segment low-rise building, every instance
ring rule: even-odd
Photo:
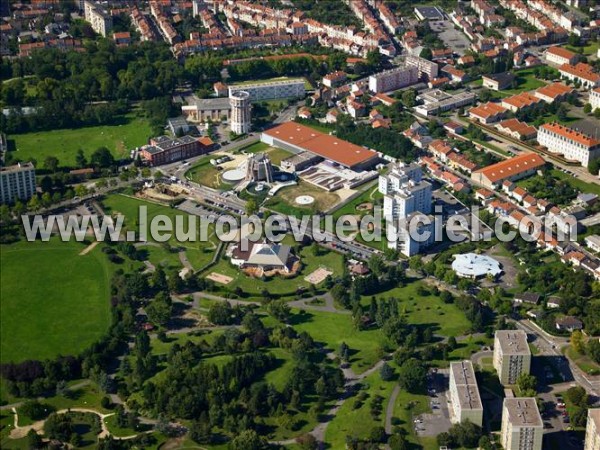
[[[502,99],[501,106],[515,113],[525,109],[533,107],[541,103],[543,101],[536,96],[530,94],[526,92],[524,92]]]
[[[600,157],[600,140],[594,138],[557,123],[551,123],[549,124],[543,124],[538,130],[537,140],[540,145],[547,148],[550,152],[563,155],[566,159],[579,162],[586,168],[590,162]]]
[[[555,322],[556,329],[560,331],[565,331],[572,332],[576,330],[583,330],[583,322],[577,318],[573,316],[565,316],[556,319]]]
[[[600,86],[600,74],[594,71],[593,67],[588,64],[579,62],[575,65],[567,64],[560,65],[559,71],[562,77],[582,84],[580,85],[585,88],[595,88]]]
[[[561,66],[564,64],[576,64],[579,59],[579,55],[563,47],[556,46],[554,47],[549,47],[544,53],[544,57],[546,62],[553,65],[557,66]]]
[[[485,75],[482,77],[483,83],[483,87],[497,91],[505,89],[512,87],[512,85],[516,78],[514,74],[508,72],[504,72],[504,73]]]
[[[537,131],[535,127],[531,126],[526,123],[513,118],[511,119],[505,120],[495,125],[495,128],[502,133],[512,137],[523,141],[535,138],[537,135]]]
[[[36,193],[35,168],[32,162],[28,162],[4,167],[0,167],[0,203],[5,204],[11,204],[17,201],[26,202]]]
[[[543,422],[540,415],[535,398],[505,398],[503,404],[501,431],[501,445],[504,450],[542,450],[543,434]]]
[[[535,153],[524,153],[514,157],[480,169],[472,173],[471,178],[473,181],[491,189],[501,186],[504,181],[515,181],[524,178],[533,174],[544,167],[545,161],[542,157]]]
[[[589,249],[595,252],[600,252],[600,235],[594,234],[588,236],[584,239],[585,243]]]
[[[488,124],[496,122],[505,118],[507,109],[497,103],[489,102],[472,108],[469,111],[469,115],[471,119],[476,120],[484,124]]]
[[[213,141],[206,137],[198,138],[190,136],[184,136],[180,138],[175,138],[168,136],[159,136],[150,140],[150,144],[142,147],[140,150],[140,155],[149,165],[156,166],[173,162],[207,153],[213,148]]]
[[[531,366],[531,352],[528,345],[526,333],[522,330],[499,330],[495,332],[493,363],[494,367],[497,371],[501,383],[511,385],[516,384],[518,378],[522,373],[529,374]]]
[[[555,101],[563,101],[570,95],[574,92],[574,89],[562,83],[558,82],[550,84],[541,87],[536,90],[534,94],[535,96],[548,103],[552,103]]]
[[[483,419],[483,408],[473,367],[471,361],[461,361],[450,363],[450,378],[449,382],[450,400],[452,411],[451,419],[455,423],[460,423],[468,420],[472,423],[481,427]]]
[[[328,74],[324,76],[322,80],[322,84],[330,88],[336,87],[344,83],[347,79],[347,74],[342,71],[337,71]]]

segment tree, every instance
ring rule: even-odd
[[[249,216],[255,215],[259,210],[259,208],[257,202],[253,199],[249,199],[246,203],[246,214]]]
[[[586,103],[583,108],[583,112],[587,114],[590,114],[592,111],[592,107],[590,103]]]
[[[432,50],[428,47],[424,47],[419,56],[424,59],[431,61],[433,57]]]
[[[300,447],[303,450],[316,450],[318,447],[318,442],[316,438],[312,435],[308,433],[307,433],[296,438],[296,442]]]
[[[387,439],[387,435],[383,426],[377,426],[372,428],[369,434],[369,439],[371,442],[378,443],[385,443]]]
[[[44,163],[43,165],[45,169],[53,173],[56,172],[57,169],[59,165],[59,159],[53,156],[49,156],[45,158]]]
[[[90,163],[95,167],[102,168],[108,168],[112,167],[115,163],[114,157],[110,151],[107,147],[100,147],[93,152],[90,159]]]
[[[414,358],[411,358],[400,366],[398,377],[400,386],[404,389],[411,393],[418,393],[424,390],[426,386],[426,381],[427,371],[422,362]]]
[[[229,450],[261,450],[266,449],[268,445],[266,439],[260,436],[253,430],[244,430],[229,442]]]
[[[391,450],[408,450],[409,446],[408,442],[403,434],[396,433],[391,436],[388,440],[388,444]]]
[[[584,388],[580,386],[575,386],[577,387],[572,387],[567,390],[566,395],[567,399],[576,406],[583,407],[587,407],[589,399],[587,394]]]
[[[43,445],[42,436],[38,435],[36,431],[32,429],[31,428],[27,434],[27,446],[29,450],[36,450],[40,449],[44,447]]]
[[[585,344],[583,334],[580,330],[575,330],[572,334],[570,340],[571,345],[576,352],[580,354],[584,354]]]
[[[450,336],[448,339],[447,344],[449,351],[452,351],[457,348],[457,341],[455,337],[454,336]]]
[[[594,175],[598,175],[598,174],[600,170],[600,159],[597,159],[590,161],[588,165],[588,170],[590,174]],[[600,111],[599,107],[596,111]]]
[[[390,381],[394,378],[395,374],[393,369],[390,365],[385,362],[384,362],[380,370],[380,375],[382,380],[385,381]]]
[[[268,313],[279,321],[282,322],[288,322],[291,312],[289,305],[283,300],[276,300],[269,303],[266,308]]]
[[[522,396],[527,397],[531,396],[535,396],[537,383],[537,380],[535,376],[526,373],[522,373],[517,379],[517,385]]]
[[[170,296],[164,292],[159,292],[152,301],[145,309],[149,319],[153,323],[159,325],[165,325],[169,320],[171,316],[172,312],[172,304]]]
[[[87,160],[84,154],[82,148],[78,149],[75,157],[76,165],[81,168],[83,168],[87,166]]]
[[[415,90],[411,89],[408,89],[402,93],[402,102],[405,107],[410,108],[416,105],[416,94]]]

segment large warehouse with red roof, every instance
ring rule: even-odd
[[[354,170],[363,170],[370,169],[378,163],[379,159],[378,153],[373,150],[353,144],[349,142],[321,132],[307,126],[294,122],[287,122],[265,131],[261,134],[261,141],[269,145],[287,150],[293,153],[309,152],[347,168]]]

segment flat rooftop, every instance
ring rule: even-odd
[[[504,403],[504,408],[508,414],[510,424],[514,427],[543,427],[543,423],[536,402],[536,398],[505,398]]]
[[[530,355],[531,353],[527,341],[527,336],[524,330],[499,330],[495,332],[495,337],[499,344],[504,355]]]
[[[478,410],[483,408],[478,388],[472,363],[469,361],[462,361],[460,362],[453,362],[450,366],[451,373],[457,388],[459,402],[463,410],[467,409]]]

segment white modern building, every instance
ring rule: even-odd
[[[467,420],[481,427],[483,420],[483,407],[473,367],[471,361],[466,360],[464,361],[450,363],[450,372],[449,387],[451,407],[451,420],[455,423],[460,423]]]
[[[417,56],[408,55],[406,59],[405,63],[407,67],[413,67],[417,68],[420,77],[427,81],[433,79],[437,77],[439,72],[439,67],[437,63],[428,60]]]
[[[432,187],[430,183],[422,179],[422,169],[418,164],[414,163],[409,164],[399,163],[394,165],[386,175],[381,175],[379,179],[379,190],[384,196],[384,204],[383,211],[389,232],[388,237],[388,246],[400,251],[408,257],[418,253],[421,249],[430,245],[434,242],[433,224],[433,217],[429,215],[432,204]]]
[[[24,202],[30,199],[36,193],[35,168],[31,162],[28,162],[0,168],[0,204],[13,203],[18,200]]]
[[[231,107],[231,131],[237,134],[245,134],[249,132],[251,127],[251,106],[250,93],[243,91],[239,91],[229,95],[229,99]]]
[[[522,373],[529,374],[531,365],[531,353],[527,341],[527,336],[524,330],[499,330],[495,332],[493,363],[495,369],[497,370],[500,382],[504,385],[512,385],[516,384],[518,378]]]
[[[299,98],[303,98],[306,92],[304,79],[292,79],[290,80],[273,81],[261,83],[255,83],[229,86],[229,96],[242,91],[249,93],[251,101],[258,101],[274,99]]]
[[[540,145],[547,148],[550,152],[563,155],[566,159],[579,162],[586,168],[590,162],[600,157],[600,140],[594,138],[572,129],[556,123],[544,124],[538,129],[537,141]]]
[[[543,422],[540,415],[535,398],[505,398],[503,405],[501,431],[501,445],[504,450],[542,450],[543,432]]]
[[[403,66],[374,74],[369,77],[369,90],[374,93],[381,93],[395,90],[412,85],[417,83],[419,79],[419,73],[418,68],[414,67]]]
[[[585,439],[584,450],[600,450],[600,408],[589,408],[588,411]]]
[[[103,7],[92,1],[84,1],[84,13],[85,19],[91,26],[95,32],[105,37],[110,33],[113,25],[112,17]]]

